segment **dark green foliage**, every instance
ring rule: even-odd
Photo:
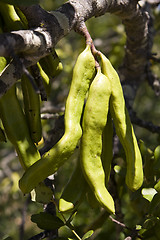
[[[39,214],[35,214],[31,216],[31,221],[37,224],[38,227],[45,230],[52,230],[57,229],[63,226],[64,225],[63,221],[59,218],[48,213],[44,212],[40,212]]]

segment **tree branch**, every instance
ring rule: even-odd
[[[10,56],[10,52],[13,51],[21,56],[25,60],[24,63],[25,67],[31,66],[41,58],[50,53],[50,49],[56,45],[60,39],[67,35],[72,30],[78,29],[81,23],[89,19],[94,16],[97,17],[103,15],[107,12],[112,13],[120,17],[125,27],[127,39],[126,43],[124,63],[121,69],[121,74],[122,80],[133,84],[134,82],[133,95],[135,95],[138,81],[139,83],[145,79],[146,75],[146,71],[149,67],[148,63],[152,45],[153,35],[150,27],[151,25],[150,9],[149,4],[145,3],[145,8],[143,8],[134,0],[123,0],[119,1],[111,0],[70,0],[64,4],[58,9],[55,11],[48,12],[42,9],[40,6],[36,5],[25,7],[19,6],[28,19],[30,30],[11,31],[11,33],[1,34],[0,37],[0,56]],[[10,73],[10,79],[8,82],[4,71],[0,77],[0,97],[5,93],[18,78],[20,78],[21,72],[15,76],[16,70],[12,62],[12,77]]]
[[[156,6],[160,4],[160,0],[147,0],[145,1],[154,6]]]

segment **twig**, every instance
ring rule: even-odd
[[[125,229],[129,230],[130,232],[130,237],[129,235],[126,239],[125,237],[125,240],[130,240],[138,238],[137,237],[141,239],[141,236],[139,236],[138,232],[139,231],[134,228],[132,228],[134,229],[130,228],[123,223],[115,219],[111,216],[108,217],[111,219],[112,223],[113,222]]]
[[[115,175],[113,169],[114,169],[114,165],[115,165],[114,161],[112,161],[112,165],[111,169],[110,180],[109,190],[115,201],[115,205],[117,221],[119,222],[123,222],[124,216],[121,210],[121,200],[119,196],[117,185],[117,183],[115,179]],[[114,143],[113,141],[114,147],[114,158],[116,153],[115,151],[115,148],[117,148],[119,143],[120,143],[119,140],[116,135],[114,131]],[[116,227],[116,238],[114,239],[118,240],[119,239],[119,235],[122,230],[122,226],[121,226],[117,224]]]
[[[24,239],[24,229],[25,225],[26,215],[27,210],[30,200],[30,195],[26,200],[23,207],[22,212],[22,218],[21,223],[19,229],[19,239],[21,239],[19,240]]]
[[[48,136],[46,141],[45,142],[44,147],[40,149],[40,154],[42,155],[46,152],[48,151],[57,143],[64,133],[64,116],[60,116],[56,119],[55,124],[55,128],[49,132],[49,136]]]
[[[51,203],[48,203],[45,207],[44,211],[54,216],[56,216],[56,208],[54,203],[53,202],[49,202]],[[54,239],[54,237],[58,237],[58,229],[54,229],[56,230],[52,230],[48,231],[48,236],[46,236],[50,239]],[[49,182],[49,178],[48,180],[47,178],[47,182]],[[52,183],[52,181],[50,181],[51,185]]]
[[[63,220],[65,224],[72,232],[76,237],[78,240],[82,240],[80,236],[78,235],[74,229],[74,226],[67,220],[66,219],[63,213],[60,211],[59,210],[58,206],[55,200],[53,199],[52,201],[54,204],[59,213],[63,219]]]
[[[40,233],[28,239],[29,240],[38,240],[45,239],[45,238],[50,236],[50,231],[46,230],[46,231]],[[57,236],[53,236],[52,239],[55,240],[53,239],[57,238]]]
[[[139,126],[146,129],[151,132],[154,133],[160,134],[160,126],[155,125],[151,122],[143,120],[137,117],[135,110],[134,112],[132,108],[127,106],[130,114],[131,120],[132,123],[137,125],[138,126]]]
[[[59,107],[55,106],[51,105],[53,106],[45,106],[41,108],[41,114],[46,113],[54,114],[59,113],[64,113],[65,109],[64,107]]]
[[[129,230],[132,230],[128,227],[123,223],[122,223],[115,219],[110,215],[109,217],[112,221],[113,222],[119,225],[123,228],[125,228]]]
[[[46,212],[54,216],[56,215],[56,208],[54,196],[55,182],[54,184],[55,178],[55,174],[53,175],[51,176],[53,177],[47,178],[44,180],[45,185],[51,189],[53,193],[53,196],[52,201],[47,204],[44,205],[44,212]],[[58,237],[58,230],[56,229],[54,230],[45,230],[45,231],[38,234],[30,238],[29,240],[39,240],[43,239],[47,237],[49,239],[47,240],[52,239],[52,240]]]
[[[59,116],[59,114],[58,114],[44,113],[46,114],[41,114],[41,119],[57,119]]]

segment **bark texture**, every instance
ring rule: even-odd
[[[78,30],[82,23],[93,17],[98,17],[105,14],[107,12],[119,16],[123,24],[124,24],[127,38],[125,49],[125,55],[123,65],[120,70],[121,79],[124,83],[124,87],[126,95],[126,98],[134,99],[138,85],[149,76],[153,78],[151,82],[155,81],[152,74],[151,75],[149,60],[151,53],[153,38],[152,18],[150,11],[150,3],[147,1],[140,1],[141,5],[135,0],[70,0],[64,4],[58,9],[54,11],[48,12],[43,9],[38,5],[34,5],[27,7],[20,6],[20,8],[27,17],[29,24],[29,29],[27,30],[14,31],[0,35],[0,56],[11,56],[16,55],[20,56],[20,62],[26,67],[33,65],[41,58],[50,53],[51,49],[57,44],[59,40],[69,34],[71,30]],[[16,80],[20,78],[24,71],[19,67],[14,58],[9,66],[3,72],[0,77],[0,97],[14,84]],[[157,1],[152,1],[152,4],[157,4]]]

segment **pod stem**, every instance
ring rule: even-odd
[[[86,41],[86,44],[91,46],[93,42],[93,41],[87,28],[84,21],[79,22],[77,25],[76,25],[74,29],[75,31],[76,32],[84,36]]]
[[[93,41],[91,36],[84,21],[82,21],[78,23],[74,29],[76,33],[77,32],[85,37],[86,45],[90,45],[91,46],[91,50],[93,55],[95,59],[95,66],[97,70],[100,67],[97,56],[99,55],[99,52],[96,48]]]

